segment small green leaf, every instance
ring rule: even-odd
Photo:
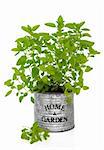
[[[11,68],[15,71],[15,77],[20,75],[20,71],[15,67]]]
[[[12,90],[11,90],[7,92],[5,96],[9,96],[12,92]]]
[[[80,44],[82,45],[89,46],[93,46],[94,44],[94,42],[86,40],[80,40]]]
[[[20,96],[19,99],[20,104],[21,103],[24,97],[25,96]]]
[[[68,105],[72,104],[73,100],[73,97],[72,93],[68,92],[63,93],[67,96],[66,97],[65,101],[66,101]]]
[[[32,31],[33,31],[37,30],[40,26],[41,25],[36,25],[32,27]]]
[[[35,49],[40,53],[41,53],[41,47],[39,46],[34,46]]]
[[[18,48],[12,48],[12,51],[17,52],[21,50]]]
[[[92,36],[88,33],[84,33],[83,35],[82,33],[82,37],[88,36],[86,37],[90,37]]]
[[[23,94],[24,96],[25,97],[29,94],[26,92]]]
[[[27,32],[28,32],[28,28],[24,26],[22,26],[21,29]]]
[[[42,79],[42,81],[46,84],[48,84],[48,77],[46,76],[45,75]]]
[[[86,56],[83,54],[77,54],[76,56],[77,62],[83,64],[87,62],[88,61]]]
[[[64,26],[70,28],[71,29],[75,29],[76,28],[76,24],[74,23],[68,23]]]
[[[64,21],[62,16],[60,15],[57,20],[57,21],[59,24],[63,24]]]
[[[90,31],[91,30],[87,28],[84,28],[80,30],[86,31]]]
[[[72,88],[71,84],[69,82],[65,84],[65,88],[70,89]]]
[[[6,81],[5,80],[4,85],[8,86],[12,86],[13,85],[11,79],[10,79]]]
[[[26,26],[22,26],[21,29],[29,33],[31,33],[31,29],[32,30],[30,26],[28,25]]]
[[[100,54],[100,52],[95,50],[91,47],[90,49],[89,47],[89,49],[90,54],[97,55],[95,54]]]
[[[54,79],[60,83],[61,83],[62,79],[62,73],[58,71],[56,71],[55,74]]]
[[[44,65],[40,65],[39,67],[41,71],[47,71],[46,67]]]
[[[49,73],[50,75],[54,75],[55,73],[55,68],[53,66],[49,65],[49,67],[48,65],[46,69],[48,70],[46,70],[48,74]]]
[[[92,70],[93,68],[89,66],[86,66],[85,72],[88,72]]]
[[[45,36],[49,36],[49,33],[44,32],[40,32],[42,33],[39,33],[39,35],[45,37]]]
[[[18,65],[24,65],[26,62],[26,58],[27,60],[26,56],[22,56],[18,59],[17,64]]]
[[[73,90],[75,94],[76,92],[77,96],[79,94],[81,89],[79,88],[75,88]]]
[[[50,136],[48,131],[45,131],[43,135],[43,137],[46,141],[49,136],[50,138]]]
[[[17,85],[17,89],[20,90],[23,88],[23,85]]]
[[[24,73],[22,73],[21,76],[20,76],[22,81],[26,83],[27,81],[26,77]]]
[[[17,80],[17,77],[15,73],[13,75],[13,80]]]
[[[53,23],[45,23],[46,26],[52,27],[56,27],[57,26]]]
[[[31,102],[34,104],[35,99],[33,99],[35,98],[31,96]]]
[[[35,68],[32,68],[32,77],[35,78],[39,73],[39,69],[37,67],[33,67]]]
[[[60,15],[57,20],[58,25],[58,29],[61,30],[64,26],[64,21],[62,16]]]
[[[26,133],[27,129],[23,129],[25,130],[22,130],[21,139],[27,140],[31,139],[30,138],[27,133],[27,131]]]
[[[82,22],[81,22],[77,24],[76,25],[79,30],[85,23],[85,21],[84,21]]]
[[[90,88],[87,86],[83,86],[83,90],[88,90]]]

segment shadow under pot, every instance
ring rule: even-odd
[[[49,130],[51,132],[57,132],[66,131],[74,128],[74,112],[73,97],[73,93],[70,93],[69,96],[71,98],[71,102],[69,105],[66,100],[68,97],[66,96],[62,93],[35,93],[35,104],[34,111],[35,121],[38,121],[39,125],[41,128]]]

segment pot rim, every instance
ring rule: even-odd
[[[39,92],[33,92],[36,94],[60,94],[65,95],[63,91],[63,93],[61,92],[43,92],[45,93]],[[68,92],[71,94],[73,94],[73,92]]]

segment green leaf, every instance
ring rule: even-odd
[[[66,99],[65,100],[68,105],[72,104],[73,100],[73,96],[72,93],[67,91],[67,89],[65,89],[64,94],[66,95]]]
[[[21,29],[29,33],[31,33],[32,30],[30,26],[28,25],[26,26],[22,26]]]
[[[32,27],[32,31],[33,31],[37,30],[40,26],[41,25],[36,25]]]
[[[28,140],[30,140],[30,138],[26,131],[24,130],[23,130],[21,135],[21,139]]]
[[[47,130],[45,130],[39,127],[38,122],[35,122],[32,127],[27,129],[28,128],[24,128],[22,131],[21,138],[25,140],[29,140],[30,144],[32,144],[39,141],[46,140],[47,140],[47,139],[49,136],[49,131]]]
[[[53,62],[53,58],[51,54],[46,54],[46,58],[45,58],[47,62],[52,62]],[[47,61],[47,60],[48,60],[49,61]]]
[[[26,92],[22,95],[25,97],[29,94]]]
[[[86,31],[90,31],[91,30],[87,28],[84,28],[80,30]]]
[[[55,74],[54,78],[57,82],[61,83],[62,81],[62,73],[58,71],[56,71]]]
[[[35,49],[40,53],[41,53],[41,47],[39,46],[34,46]]]
[[[72,29],[76,29],[76,24],[74,23],[68,23],[64,26],[69,28]]]
[[[47,71],[46,67],[44,65],[40,65],[39,67],[41,71]]]
[[[90,37],[92,36],[88,33],[84,33],[83,35],[82,33],[82,37],[88,36],[86,37]]]
[[[34,104],[35,99],[33,99],[35,98],[31,96],[31,102]]]
[[[20,90],[24,87],[23,86],[22,84],[18,85],[17,84],[17,89]]]
[[[70,89],[72,89],[72,87],[70,83],[69,82],[65,84],[65,88]]]
[[[15,77],[19,75],[20,75],[20,71],[15,67],[11,68],[15,71],[15,75],[17,75]]]
[[[20,96],[19,99],[20,104],[21,103],[24,97],[25,96]]]
[[[89,66],[86,66],[85,72],[88,72],[92,70],[93,68]]]
[[[86,63],[88,61],[86,56],[83,54],[78,54],[76,55],[77,63],[85,64],[83,63]]]
[[[13,76],[13,80],[17,80],[17,76],[14,72]]]
[[[32,68],[32,77],[35,78],[38,74],[39,76],[39,69],[37,67],[33,67],[35,68]]]
[[[89,47],[89,49],[90,54],[97,55],[95,54],[100,54],[100,52],[95,50],[91,47],[90,49]]]
[[[46,76],[45,75],[42,79],[42,81],[46,84],[48,84],[48,77]]]
[[[64,21],[62,16],[60,15],[57,20],[57,21],[59,24],[63,24]]]
[[[95,43],[87,40],[80,40],[81,45],[89,46],[93,46],[94,44]]]
[[[42,32],[38,34],[43,37],[46,41],[50,40],[50,36],[49,33]]]
[[[20,77],[21,77],[21,79],[23,82],[27,83],[27,79],[24,73],[22,73]]]
[[[45,23],[46,26],[52,27],[56,27],[57,26],[53,23]]]
[[[83,90],[88,90],[90,88],[87,86],[83,86]]]
[[[21,50],[18,48],[12,48],[12,51],[17,52]]]
[[[5,80],[4,85],[8,86],[12,86],[13,84],[11,79],[10,79],[6,81]]]
[[[27,27],[23,26],[22,25],[21,29],[27,32],[29,31]]]
[[[72,104],[72,97],[71,96],[67,96],[66,101],[68,105]]]
[[[26,56],[22,56],[18,59],[17,64],[18,65],[24,65],[26,62],[26,58],[27,60]]]
[[[72,76],[75,81],[77,76],[76,72],[72,71]]]
[[[77,28],[80,29],[85,23],[85,21],[82,22],[78,23],[80,24],[76,24]]]
[[[63,28],[64,26],[64,21],[62,16],[60,15],[57,20],[58,26],[58,28],[59,30]]]
[[[6,94],[5,96],[9,96],[12,92],[12,90],[9,90]]]
[[[74,88],[73,91],[75,93],[78,95],[79,94],[81,89],[79,88]]]
[[[49,136],[49,132],[47,131],[45,131],[43,135],[43,137],[46,141]]]
[[[55,75],[55,68],[53,66],[49,65],[49,67],[48,65],[46,69],[48,70],[46,70],[48,74],[49,73],[51,75]]]
[[[44,32],[40,32],[42,33],[39,33],[39,35],[44,37],[49,36],[49,33]]]

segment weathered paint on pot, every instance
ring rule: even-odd
[[[38,121],[40,127],[47,129],[51,132],[56,132],[69,130],[73,128],[74,128],[74,114],[73,97],[73,93],[70,93],[70,95],[72,98],[72,102],[71,104],[67,104],[66,99],[67,97],[62,93],[35,93],[35,106],[34,111],[35,117],[35,121]]]

